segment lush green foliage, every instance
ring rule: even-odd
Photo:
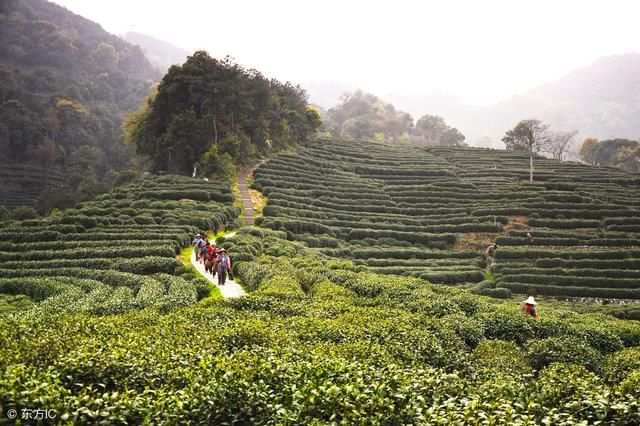
[[[139,179],[94,200],[46,218],[2,223],[0,229],[0,294],[15,296],[24,295],[37,302],[26,314],[36,316],[62,312],[87,312],[97,314],[115,314],[137,309],[152,307],[163,310],[190,305],[209,294],[208,283],[198,280],[176,260],[176,255],[182,247],[189,245],[197,229],[216,231],[234,220],[240,212],[231,206],[233,199],[229,185],[175,177],[156,177]]]
[[[420,277],[435,283],[464,285],[481,294],[510,298],[511,292],[560,296],[620,298],[639,298],[640,256],[639,177],[623,172],[540,158],[536,160],[536,183],[527,183],[527,152],[499,151],[463,148],[431,147],[427,151],[360,142],[345,144],[338,140],[319,140],[308,144],[297,153],[281,155],[258,169],[254,185],[270,198],[260,225],[289,233],[289,237],[332,256],[346,257],[379,273]],[[493,240],[499,244],[491,284],[482,284],[486,248]],[[578,264],[556,263],[567,260],[583,262]],[[527,233],[535,235],[533,241],[528,242]],[[511,230],[503,233],[505,224]]]
[[[0,5],[0,203],[11,206],[32,203],[39,195],[44,194],[40,204],[46,204],[45,213],[52,207],[69,207],[79,200],[86,200],[118,183],[114,170],[122,170],[130,164],[134,151],[123,144],[122,121],[124,114],[133,111],[148,94],[153,80],[159,77],[139,48],[105,32],[100,26],[53,3],[42,0],[27,1],[7,0]]]
[[[640,157],[640,141],[634,141],[627,139],[615,139],[599,141],[594,139],[586,139],[583,143],[580,153],[581,158],[586,162],[593,165],[619,167],[632,172],[636,172],[640,171],[639,161]]]
[[[298,243],[284,240],[285,232],[247,227],[222,243],[236,255],[235,271],[254,292],[240,299],[212,300],[166,314],[151,309],[106,318],[75,313],[49,316],[17,315],[0,319],[0,406],[3,411],[41,404],[56,409],[63,420],[78,423],[92,422],[173,424],[180,423],[378,423],[382,424],[459,423],[526,424],[597,422],[631,424],[639,422],[637,389],[639,324],[596,315],[578,315],[548,308],[540,319],[526,318],[512,302],[495,302],[460,290],[430,285],[423,280],[375,275],[349,262],[329,260]],[[153,298],[156,291],[150,286],[134,300]],[[92,282],[77,281],[78,285],[95,286]],[[161,275],[157,279],[164,283],[171,276]]]
[[[359,90],[343,97],[342,103],[330,109],[327,113],[325,127],[334,134],[344,138],[374,140],[379,142],[408,143],[410,138],[409,133],[413,126],[413,118],[409,114],[402,111],[396,111],[392,104],[385,103],[374,95]]]
[[[397,111],[392,104],[386,103],[374,95],[358,90],[353,93],[344,94],[340,104],[327,111],[324,128],[337,137],[344,139],[366,140],[381,143],[388,143],[400,145],[414,145],[419,146],[440,144],[445,145],[456,145],[463,144],[465,137],[458,129],[448,126],[441,117],[426,115],[420,118],[415,125],[410,114],[402,111]]]
[[[129,118],[126,124],[128,138],[136,144],[137,151],[152,160],[152,170],[164,170],[173,173],[190,175],[197,164],[203,176],[223,171],[228,163],[249,161],[272,150],[279,150],[292,147],[304,140],[320,125],[319,115],[307,106],[307,93],[299,86],[268,79],[256,70],[248,70],[226,58],[222,60],[211,58],[205,51],[198,51],[188,58],[184,65],[171,67],[158,86],[157,92],[151,96],[141,110]]]

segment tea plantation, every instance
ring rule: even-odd
[[[0,317],[0,402],[2,410],[41,407],[55,409],[64,423],[146,424],[509,424],[640,423],[640,323],[596,315],[582,315],[548,308],[538,320],[523,315],[516,304],[478,296],[456,288],[431,285],[421,279],[376,275],[350,262],[329,260],[294,242],[284,240],[286,233],[247,227],[223,244],[236,256],[236,271],[251,293],[241,299],[207,299],[197,304],[165,312],[163,307],[129,311],[119,315],[98,316],[76,311],[61,314],[31,315],[17,313]]]
[[[12,208],[27,205],[33,205],[35,201],[44,191],[53,190],[64,182],[63,177],[58,173],[54,171],[48,171],[41,167],[29,165],[10,166],[6,165],[0,165],[0,203],[7,208]]]
[[[222,225],[230,222],[240,213],[231,204],[233,198],[228,184],[196,182],[190,179],[161,177],[140,180],[70,210],[41,219],[2,223],[0,230],[0,294],[4,295],[0,300],[0,311],[10,311],[18,308],[24,312],[26,304],[34,314],[47,314],[61,312],[85,312],[97,314],[116,314],[152,306],[167,308],[190,305],[209,294],[209,288],[205,281],[197,279],[176,260],[176,255],[184,245],[188,245],[198,229],[216,230]]]
[[[326,141],[274,159],[257,170],[255,183],[269,198],[261,227],[242,227],[234,237],[218,241],[232,253],[235,274],[250,294],[229,300],[209,297],[208,285],[176,261],[178,250],[189,245],[194,232],[232,226],[239,213],[228,185],[175,177],[150,177],[134,181],[92,201],[42,219],[2,223],[0,236],[0,423],[10,410],[37,409],[55,410],[57,424],[520,424],[640,424],[640,322],[543,306],[537,319],[521,314],[518,303],[476,295],[458,286],[474,287],[485,278],[483,249],[487,238],[504,238],[494,270],[498,286],[527,281],[511,281],[510,264],[521,280],[523,267],[553,270],[638,271],[638,263],[599,265],[595,253],[619,253],[611,262],[626,262],[621,253],[637,258],[633,245],[537,245],[557,231],[581,236],[595,234],[610,242],[620,231],[631,242],[634,232],[603,228],[611,218],[634,218],[637,181],[621,172],[539,161],[540,181],[532,185],[522,181],[519,154],[457,149],[390,149],[382,145]],[[599,225],[586,232],[547,227],[548,237],[536,221],[598,220]],[[561,188],[570,184],[554,178],[554,166],[575,168],[575,185],[591,189],[590,195]],[[584,198],[585,209],[561,208],[563,218],[546,215],[545,205],[579,205],[578,198],[560,199],[571,194]],[[577,218],[568,211],[603,212],[615,204],[617,215]],[[546,258],[555,262],[590,260],[590,267],[536,264]],[[493,158],[491,165],[466,167],[464,160]],[[584,257],[545,257],[536,253],[581,253]],[[505,171],[498,185],[492,176],[494,164]],[[528,229],[535,229],[534,245],[523,245]]]
[[[425,149],[392,147],[376,144],[326,140],[309,144],[295,153],[282,155],[260,167],[256,173],[254,186],[269,197],[261,226],[289,232],[289,236],[334,257],[350,259],[383,274],[408,275],[443,284],[466,286],[479,293],[508,297],[511,292],[522,294],[633,299],[640,299],[640,176],[609,168],[600,168],[540,158],[535,161],[535,183],[528,182],[528,157],[524,152],[466,148],[433,147]],[[493,241],[498,243],[492,280],[485,280],[485,250]],[[531,233],[535,239],[529,244],[526,233]]]

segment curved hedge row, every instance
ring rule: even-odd
[[[197,229],[214,231],[238,217],[239,209],[228,204],[232,201],[231,190],[227,185],[177,177],[147,177],[65,211],[44,218],[12,223],[0,228],[0,295],[25,295],[37,302],[29,315],[46,315],[62,312],[85,312],[104,315],[151,307],[163,310],[189,305],[209,295],[208,283],[198,279],[175,258],[180,248],[189,245]]]

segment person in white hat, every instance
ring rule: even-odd
[[[538,316],[535,306],[538,304],[536,303],[533,296],[529,296],[523,303],[524,303],[522,307],[523,312],[527,315],[531,315],[532,317],[537,318]]]

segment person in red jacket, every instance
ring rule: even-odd
[[[526,315],[529,315],[535,318],[539,317],[538,316],[536,309],[536,307],[537,303],[535,301],[533,296],[529,296],[523,303],[522,310]]]

